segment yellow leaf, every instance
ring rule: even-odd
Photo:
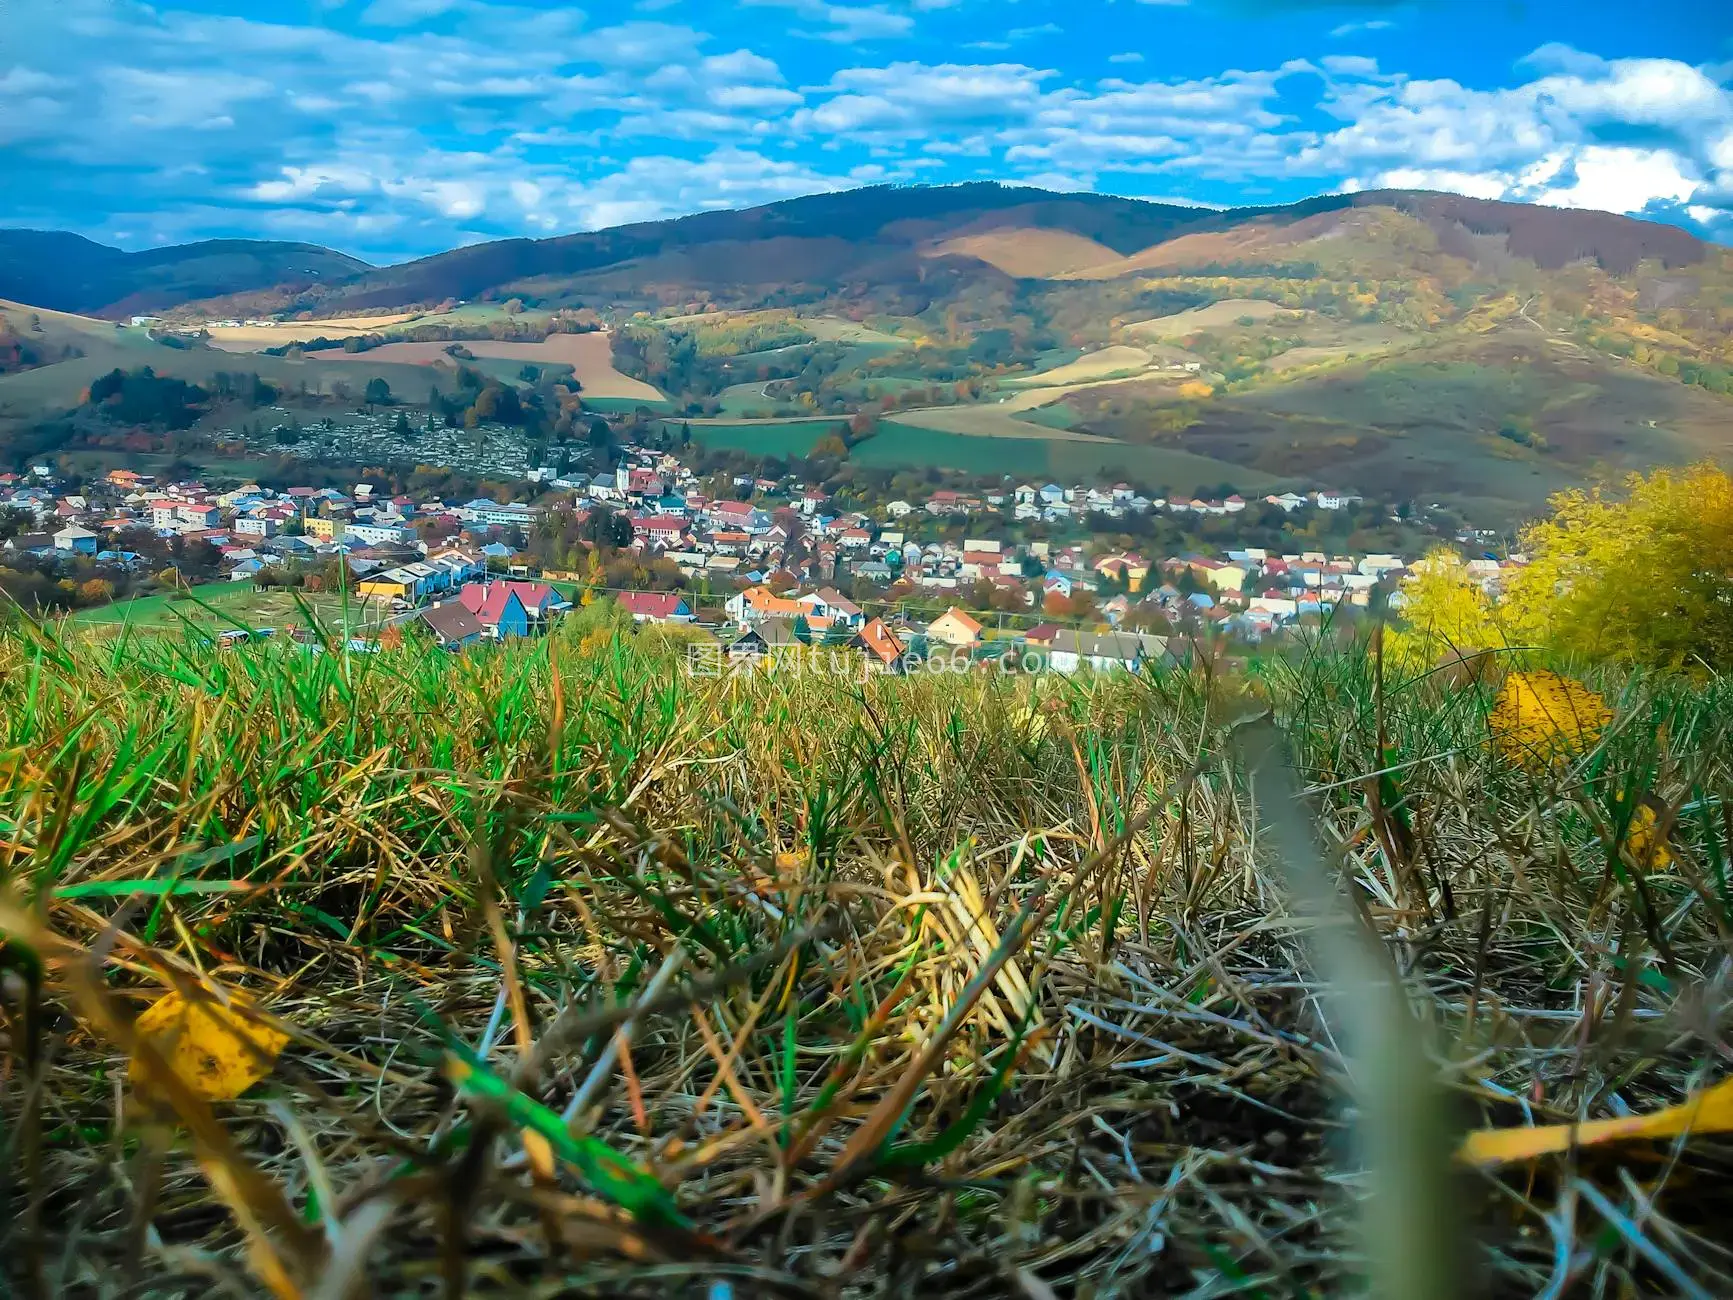
[[[139,1016],[134,1027],[139,1036],[157,1050],[185,1086],[205,1100],[233,1099],[267,1075],[289,1036],[258,1019],[247,1018],[253,1004],[242,995],[230,993],[228,1006],[209,996],[190,1003],[179,991],[168,992]],[[148,1086],[148,1073],[136,1054],[129,1064],[129,1079],[136,1088]]]
[[[1688,1098],[1684,1103],[1649,1114],[1575,1124],[1483,1130],[1469,1135],[1458,1152],[1460,1160],[1477,1165],[1496,1165],[1619,1140],[1650,1140],[1672,1138],[1687,1133],[1715,1133],[1733,1131],[1733,1079],[1728,1079]]]
[[[1547,670],[1509,674],[1488,719],[1495,749],[1532,770],[1544,770],[1562,761],[1576,757],[1592,747],[1613,715],[1601,696],[1578,682]]]
[[[1654,807],[1646,800],[1639,803],[1633,813],[1625,840],[1625,847],[1639,866],[1648,870],[1659,871],[1667,869],[1673,861],[1666,845],[1665,838],[1657,834],[1659,817]]]

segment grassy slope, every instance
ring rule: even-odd
[[[1263,428],[1252,440],[1250,463],[1277,473],[1302,473],[1339,480],[1364,490],[1409,491],[1500,499],[1520,510],[1534,506],[1562,486],[1652,465],[1733,456],[1733,401],[1668,381],[1636,368],[1513,327],[1486,336],[1457,340],[1282,385],[1258,389],[1226,399],[1221,420]],[[1546,441],[1546,450],[1534,451],[1497,436],[1510,421],[1528,422]],[[1325,422],[1296,450],[1291,429],[1294,420]],[[1208,453],[1217,440],[1205,431],[1187,436],[1187,445]]]
[[[222,581],[191,587],[186,597],[146,596],[78,611],[70,617],[75,625],[90,627],[178,628],[184,623],[217,628],[240,626],[251,628],[306,623],[309,609],[317,619],[338,624],[345,614],[342,597],[331,595],[300,595],[286,590],[256,591],[250,582]],[[383,608],[380,603],[351,598],[347,608],[350,627],[358,629],[376,622]]]
[[[62,1258],[80,1285],[166,1280],[189,1247],[241,1272],[243,1237],[194,1164],[194,1151],[282,1221],[270,1255],[291,1278],[319,1275],[323,1232],[361,1232],[356,1193],[393,1167],[387,1225],[362,1247],[375,1294],[417,1288],[466,1222],[473,1270],[609,1294],[666,1296],[733,1279],[804,1295],[843,1269],[860,1286],[927,1296],[1067,1292],[1111,1273],[1124,1294],[1168,1294],[1209,1280],[1275,1295],[1359,1290],[1358,1193],[1446,1259],[1476,1259],[1488,1294],[1528,1294],[1549,1274],[1556,1230],[1620,1293],[1661,1294],[1652,1266],[1595,1214],[1560,1215],[1552,1180],[1514,1175],[1515,1196],[1464,1174],[1447,1195],[1482,1241],[1455,1243],[1414,1153],[1359,1176],[1341,1052],[1366,1023],[1319,1025],[1318,980],[1288,894],[1313,851],[1256,825],[1227,700],[1208,708],[1193,678],[1035,683],[994,673],[852,683],[786,673],[694,680],[642,635],[631,646],[520,645],[470,656],[309,657],[280,643],[221,655],[168,639],[115,647],[0,639],[0,752],[23,759],[0,796],[10,875],[41,907],[0,910],[13,944],[56,953],[44,990],[57,1029],[35,1090],[17,1063],[0,1099],[8,1130],[34,1135],[8,1263],[23,1274]],[[1655,790],[1666,801],[1733,799],[1733,703],[1723,683],[1700,691],[1631,682],[1615,744],[1570,778],[1535,777],[1487,752],[1484,692],[1394,686],[1375,716],[1369,663],[1328,655],[1265,683],[1369,920],[1384,932],[1435,1037],[1459,1122],[1562,1120],[1673,1101],[1718,1049],[1698,1007],[1725,955],[1726,903],[1702,879],[1726,868],[1716,818],[1687,814],[1674,844],[1693,864],[1623,887],[1595,825],[1619,826],[1615,793]],[[178,1097],[183,1138],[139,1150],[165,1190],[136,1263],[127,1263],[141,1177],[105,1153],[140,1130],[115,1114],[123,1026],[172,979],[196,990],[200,973],[251,993],[295,1034],[280,1066],[250,1097],[214,1108]],[[1724,1147],[1684,1142],[1642,1202],[1644,1247],[1724,1295],[1712,1247],[1682,1254],[1681,1229],[1728,1243],[1715,1182]],[[1390,860],[1369,832],[1362,775],[1377,767],[1413,813],[1416,858]],[[538,1193],[521,1156],[526,1125],[557,1137],[554,1183]],[[1418,1294],[1420,1263],[1373,1239],[1384,1294]],[[1356,1093],[1430,1115],[1428,1096],[1369,1066]],[[182,892],[122,911],[125,882],[172,877],[214,892]],[[451,1044],[480,1052],[480,1074],[454,1099],[442,1063]],[[623,1040],[610,1031],[653,976],[672,999],[641,1011]],[[1612,1171],[1586,1161],[1580,1176],[1629,1202]],[[869,1227],[921,1222],[920,1251]],[[573,1142],[557,1118],[586,1078]],[[1581,1032],[1593,1032],[1593,1069],[1568,1065]],[[1603,989],[1590,1031],[1581,1024],[1585,989]],[[585,1246],[549,1253],[549,1229]]]
[[[957,432],[886,419],[874,436],[854,447],[850,458],[859,464],[881,468],[939,467],[979,475],[1041,476],[1066,481],[1122,478],[1150,488],[1165,486],[1177,491],[1213,490],[1225,481],[1245,490],[1261,490],[1278,481],[1270,475],[1178,449],[1124,444],[1109,441],[1089,442],[1030,423],[1030,436],[1005,437]],[[689,421],[694,439],[712,446],[771,456],[805,456],[819,437],[837,430],[842,422],[836,418],[746,423]],[[920,413],[911,412],[906,418],[918,420]]]

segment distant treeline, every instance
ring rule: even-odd
[[[390,331],[338,337],[318,336],[312,339],[265,349],[265,355],[284,356],[296,352],[339,350],[352,354],[369,351],[390,343],[407,342],[456,342],[468,340],[540,342],[555,333],[587,333],[598,329],[596,325],[560,317],[530,320],[509,317],[483,325],[428,324],[395,328]]]

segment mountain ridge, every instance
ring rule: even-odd
[[[1670,268],[1701,262],[1712,246],[1679,228],[1608,213],[1498,202],[1430,191],[1383,190],[1319,196],[1288,205],[1208,209],[1093,194],[1066,194],[986,182],[948,186],[882,186],[814,195],[741,210],[724,210],[541,239],[511,239],[478,244],[371,271],[330,289],[329,300],[345,309],[421,305],[555,277],[575,278],[674,253],[774,239],[842,239],[860,249],[853,259],[835,259],[815,279],[833,284],[869,267],[916,274],[923,247],[942,238],[990,232],[1014,224],[1069,233],[1103,245],[1126,258],[1152,250],[1183,233],[1211,234],[1384,206],[1423,221],[1444,243],[1471,254],[1474,238],[1506,236],[1509,254],[1545,269],[1558,269],[1580,259],[1594,260],[1611,274],[1624,274],[1649,257]],[[722,285],[737,271],[732,258],[724,258],[703,278]]]
[[[111,317],[184,308],[225,315],[241,310],[310,310],[317,314],[499,296],[516,286],[547,291],[597,276],[609,287],[636,279],[677,287],[832,288],[867,275],[920,281],[944,256],[961,256],[1015,279],[1103,279],[1162,266],[1158,250],[1192,235],[1200,245],[1255,252],[1310,224],[1321,229],[1358,210],[1389,210],[1417,220],[1431,231],[1439,250],[1475,263],[1496,254],[1552,271],[1586,259],[1614,276],[1628,274],[1647,259],[1674,270],[1702,262],[1715,246],[1678,227],[1599,211],[1545,207],[1422,190],[1376,190],[1314,196],[1294,203],[1214,209],[1089,193],[1063,193],[986,181],[943,186],[873,186],[540,238],[516,237],[481,242],[378,268],[317,244],[223,238],[130,253],[68,232],[0,228],[0,297],[58,310]],[[1001,232],[1020,227],[1069,237],[1069,247],[1052,272],[1006,248],[1001,256],[975,257],[968,244],[997,247]],[[1095,243],[1117,255],[1090,266],[1080,264],[1078,240]]]
[[[0,227],[0,297],[52,310],[113,317],[171,309],[190,301],[293,284],[309,285],[374,269],[362,260],[316,244],[288,241],[237,239],[215,239],[129,252],[70,232]]]

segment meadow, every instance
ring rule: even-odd
[[[876,434],[852,447],[849,458],[856,464],[885,469],[936,467],[969,474],[1049,479],[1069,482],[1098,478],[1121,478],[1152,488],[1166,486],[1174,491],[1194,492],[1230,482],[1243,491],[1261,491],[1280,481],[1272,475],[1176,448],[1134,444],[1085,437],[1032,422],[1015,436],[959,431],[953,427],[927,427],[918,421],[932,412],[914,410],[880,422]],[[694,441],[715,448],[775,457],[808,456],[816,440],[843,427],[841,419],[807,418],[801,419],[742,421],[668,421],[666,426],[676,431],[689,425]],[[958,407],[957,412],[987,412],[989,408]]]
[[[539,342],[488,340],[462,340],[460,345],[476,357],[509,362],[571,368],[586,398],[618,399],[656,403],[666,399],[654,386],[622,374],[614,367],[608,334],[603,330],[583,333],[556,333]],[[329,358],[359,364],[388,363],[454,367],[457,363],[449,354],[450,342],[405,342],[391,342],[361,353],[330,352]]]
[[[347,617],[357,631],[373,627],[390,612],[386,602],[328,593],[308,593],[285,588],[258,590],[251,582],[226,580],[189,587],[177,594],[162,593],[118,601],[77,611],[71,617],[73,623],[84,628],[188,629],[220,630],[232,628],[257,629],[270,626],[282,632],[292,625],[305,625],[311,620],[337,622]]]
[[[842,680],[792,670],[694,677],[665,633],[611,634],[578,618],[564,634],[458,657],[418,650],[313,656],[278,641],[221,653],[176,636],[93,638],[22,624],[0,640],[0,962],[6,967],[4,1270],[37,1294],[265,1292],[281,1296],[487,1291],[663,1296],[1712,1295],[1733,1285],[1722,1177],[1731,1150],[1709,1132],[1510,1163],[1450,1159],[1463,1130],[1644,1113],[1708,1082],[1723,1053],[1733,701],[1726,681],[1594,676],[1613,716],[1539,762],[1500,727],[1495,674],[1404,676],[1362,649],[1326,646],[1230,679],[1208,669],[1072,680],[984,673]],[[1645,798],[1664,811],[1636,834]]]

